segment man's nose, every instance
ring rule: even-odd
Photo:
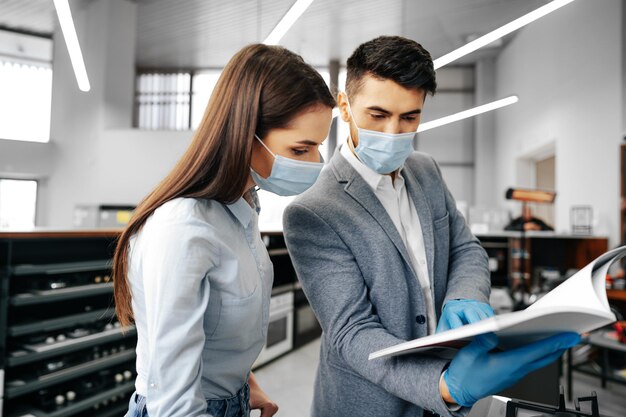
[[[394,134],[401,133],[400,121],[396,119],[390,119],[386,124],[384,129],[384,133],[390,133]]]

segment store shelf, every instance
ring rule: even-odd
[[[17,325],[15,325],[8,327],[8,334],[13,337],[17,337],[39,332],[46,332],[63,328],[114,317],[115,313],[114,309],[108,308],[85,313],[70,315],[54,319],[40,321],[32,323]]]
[[[53,275],[66,273],[85,272],[107,270],[111,270],[112,264],[111,259],[104,259],[106,260],[101,260],[52,264],[30,265],[17,265],[12,268],[12,275],[19,276],[40,274]]]
[[[18,366],[34,362],[40,360],[59,355],[74,352],[83,349],[127,338],[136,335],[136,329],[132,327],[125,329],[126,333],[124,334],[122,329],[118,328],[109,330],[75,339],[69,339],[65,341],[56,343],[45,349],[32,353],[28,353],[18,356],[9,357],[7,360],[8,367]]]
[[[136,358],[137,331],[133,325],[123,329],[114,321],[115,311],[113,296],[114,284],[110,279],[116,239],[121,234],[121,230],[65,231],[42,230],[22,233],[0,233],[0,282],[2,289],[0,300],[0,368],[7,370],[0,402],[0,417],[118,417],[124,415],[128,407],[128,399],[134,388],[134,381],[125,381],[118,385],[90,389],[59,408],[47,408],[47,404],[54,401],[56,395],[81,386],[83,381],[114,369],[133,371]],[[47,367],[57,363],[65,367]],[[44,399],[42,390],[49,391]]]
[[[33,409],[27,411],[23,411],[18,414],[12,415],[11,417],[31,416],[38,417],[68,417],[91,408],[95,405],[118,395],[128,393],[135,389],[135,384],[134,381],[116,387],[92,396],[86,399],[64,407],[52,412],[47,413],[41,410]]]
[[[10,399],[60,383],[101,370],[126,362],[134,360],[135,356],[134,350],[129,350],[82,364],[74,366],[37,378],[36,380],[27,382],[21,386],[13,386],[7,385],[5,392],[5,399]]]
[[[103,283],[101,284],[94,284],[65,288],[63,289],[36,291],[29,293],[18,294],[10,298],[10,304],[13,306],[24,306],[48,303],[68,300],[104,294],[109,294],[113,292],[113,283]]]

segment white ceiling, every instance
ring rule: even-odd
[[[344,62],[358,44],[382,34],[407,36],[420,42],[436,58],[464,44],[468,36],[483,34],[550,1],[548,0],[316,0],[283,39],[281,44],[299,53],[309,62],[324,67],[332,58]],[[137,17],[137,65],[141,67],[198,68],[223,66],[234,52],[248,43],[261,42],[290,7],[295,0],[135,0],[138,4]],[[0,0],[0,26],[46,34],[53,32],[56,22],[52,0]],[[484,53],[471,54],[464,62],[471,62]]]

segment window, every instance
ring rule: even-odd
[[[189,72],[178,72],[174,73],[156,72],[141,73],[137,76],[135,105],[136,109],[136,119],[135,126],[141,129],[160,130],[176,130],[197,129],[204,115],[208,102],[222,71],[221,69],[208,69]],[[324,69],[318,70],[326,82],[330,86],[330,76],[328,71]],[[340,86],[342,74],[345,83],[345,70],[340,75]],[[325,147],[322,154],[326,154]]]
[[[210,97],[217,82],[221,74],[221,70],[207,70],[196,72],[193,76],[192,107],[191,111],[192,111],[191,123],[192,129],[197,129],[202,119]]]
[[[201,121],[210,97],[222,70],[203,70],[194,72],[160,73],[142,73],[137,76],[136,101],[136,127],[141,129],[158,130],[179,130],[196,129]]]
[[[158,130],[184,130],[189,129],[189,112],[191,77],[190,73],[177,72],[179,73],[148,73],[138,75],[137,80],[136,103],[136,126],[141,129]]]
[[[24,180],[0,179],[0,229],[29,229],[35,226],[36,205],[37,197],[37,182],[33,180]]]
[[[36,142],[49,142],[50,136],[51,101],[52,93],[52,41],[49,39],[3,31],[0,32],[0,139]]]

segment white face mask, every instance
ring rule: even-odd
[[[280,196],[290,196],[299,194],[305,191],[315,183],[324,165],[323,160],[320,154],[321,163],[301,161],[283,157],[275,154],[269,149],[257,135],[254,136],[268,152],[275,158],[270,175],[266,178],[262,177],[251,168],[251,175],[258,186],[262,189],[276,194]]]
[[[417,132],[402,133],[398,134],[380,132],[359,128],[356,122],[348,100],[348,110],[357,129],[359,142],[355,150],[356,155],[364,164],[380,174],[387,174],[395,171],[401,167],[414,150],[413,145]]]

